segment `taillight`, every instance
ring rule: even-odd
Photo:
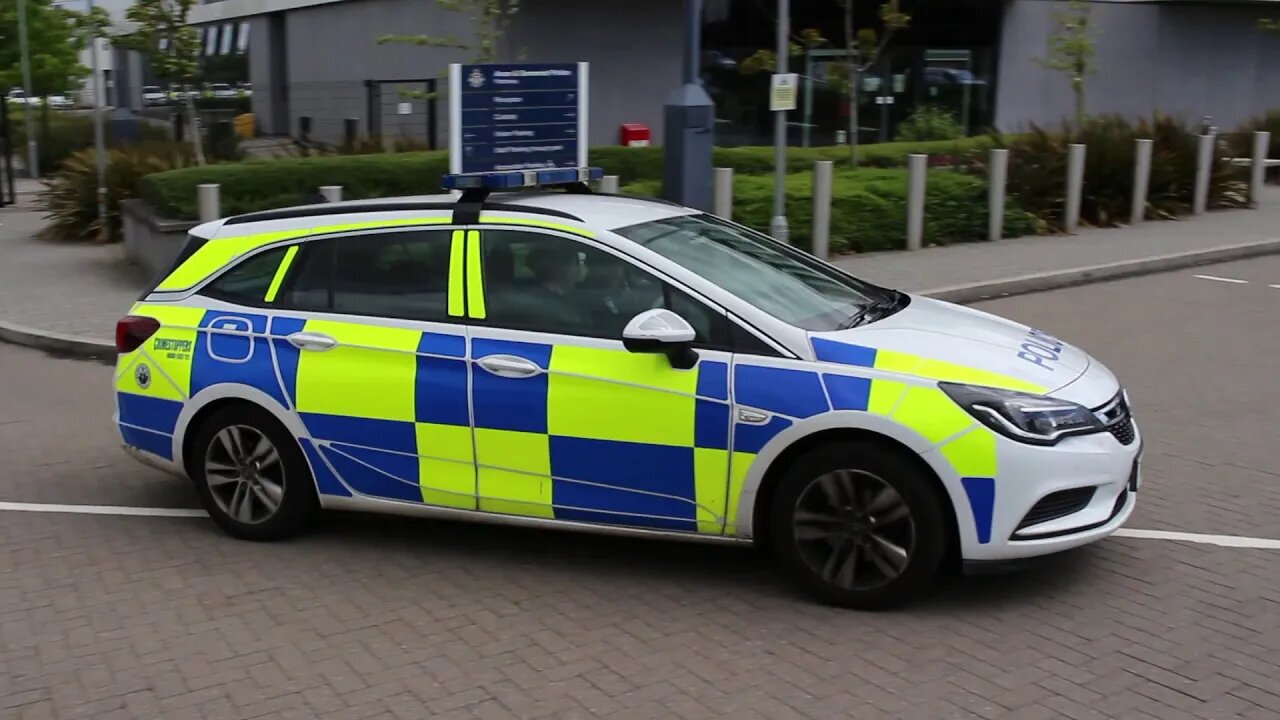
[[[122,318],[118,321],[116,328],[116,346],[119,353],[129,353],[136,349],[159,330],[161,324],[154,318],[130,315]]]

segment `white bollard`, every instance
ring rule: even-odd
[[[219,219],[221,215],[220,208],[220,186],[216,184],[201,184],[197,186],[198,217],[201,222],[207,222]]]
[[[991,149],[990,154],[988,183],[989,187],[988,197],[989,215],[988,240],[993,241],[1000,240],[1003,236],[1009,154],[1009,149]]]
[[[619,176],[615,175],[604,175],[599,182],[599,191],[604,194],[618,194],[619,190],[620,182]]]
[[[1081,213],[1082,195],[1086,154],[1086,146],[1082,144],[1070,144],[1068,155],[1067,189],[1064,225],[1067,234],[1075,234],[1078,228]]]
[[[326,202],[336,203],[342,201],[343,190],[342,186],[332,185],[327,186],[321,186],[319,189],[321,195],[325,198]]]
[[[1216,137],[1211,133],[1198,136],[1198,147],[1196,172],[1193,201],[1193,214],[1198,215],[1207,213],[1211,174],[1213,162],[1213,153]]]
[[[813,181],[813,213],[812,240],[813,254],[820,259],[825,260],[829,259],[830,220],[833,180],[834,161],[815,161]]]
[[[908,164],[907,233],[906,244],[907,250],[920,250],[923,244],[926,185],[928,154],[910,154],[908,158]]]
[[[714,167],[713,214],[726,219],[732,219],[733,205],[733,178],[734,172],[733,168]]]
[[[1152,139],[1136,139],[1134,178],[1131,202],[1131,212],[1130,225],[1136,225],[1144,222],[1149,190],[1150,174],[1154,143]]]
[[[1254,135],[1253,155],[1252,159],[1250,192],[1252,204],[1256,206],[1260,204],[1262,199],[1262,192],[1265,184],[1267,164],[1271,139],[1271,132],[1258,131]]]

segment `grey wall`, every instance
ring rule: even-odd
[[[1087,79],[1087,109],[1091,114],[1116,113],[1131,116],[1149,116],[1157,110],[1193,121],[1210,114],[1224,131],[1265,110],[1280,106],[1280,39],[1261,33],[1256,24],[1266,9],[1242,3],[1214,2],[1173,4],[1096,2],[1092,12],[1098,71]],[[1037,65],[1036,58],[1045,57],[1055,11],[1066,7],[1060,0],[1009,0],[1002,30],[995,123],[1003,130],[1015,131],[1032,122],[1053,125],[1073,115],[1073,97],[1066,76]]]
[[[254,111],[269,118],[269,105],[288,92],[288,124],[262,122],[263,132],[296,134],[299,116],[313,116],[313,137],[330,141],[341,139],[343,117],[359,117],[361,134],[369,130],[365,81],[445,77],[448,63],[470,61],[472,51],[397,44],[377,45],[376,38],[389,34],[420,34],[456,37],[466,42],[472,28],[465,15],[444,10],[432,0],[352,0],[285,12],[284,52],[288,79],[284,91],[272,79],[271,43],[264,15],[254,18],[251,33],[250,78],[254,86]],[[663,104],[679,80],[681,43],[680,16],[681,0],[647,0],[646,4],[617,0],[525,0],[512,22],[506,43],[509,55],[523,49],[522,60],[530,62],[591,61],[590,140],[593,145],[618,143],[618,126],[626,121],[650,124],[655,140],[661,139]],[[399,90],[423,87],[383,85],[380,103],[384,136],[402,133],[425,140],[426,101],[406,99]],[[437,117],[438,147],[447,147],[446,83],[440,79]],[[398,102],[412,102],[413,115],[396,115]]]

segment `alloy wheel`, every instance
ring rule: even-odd
[[[258,524],[270,519],[279,509],[284,498],[285,486],[285,472],[278,448],[261,432],[245,425],[230,425],[217,433],[207,449],[204,465],[205,481],[216,504],[228,517],[245,524]]]

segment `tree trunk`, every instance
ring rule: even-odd
[[[844,26],[847,67],[847,79],[849,83],[849,131],[850,165],[855,169],[858,165],[857,153],[858,143],[858,92],[859,78],[858,65],[855,53],[854,18],[854,0],[844,0]]]
[[[185,102],[188,114],[188,127],[193,150],[197,165],[202,165],[206,164],[203,147],[202,139],[199,131],[197,111],[195,106],[194,99],[187,93],[184,87]]]

